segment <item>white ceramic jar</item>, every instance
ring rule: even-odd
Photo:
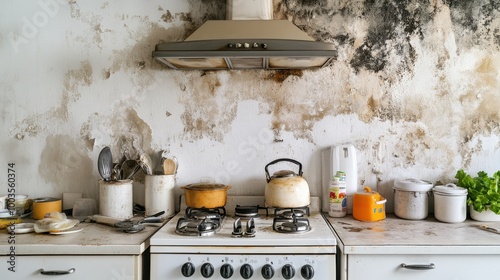
[[[467,189],[459,187],[454,184],[449,184],[445,185],[436,186],[432,189],[434,194],[434,212],[435,218],[439,221],[449,223],[458,223],[462,222],[466,219],[467,209],[466,201],[467,199]]]
[[[394,181],[394,213],[400,218],[414,220],[425,219],[428,215],[428,210],[429,192],[432,188],[432,183],[427,181],[409,178],[410,179],[398,180]]]

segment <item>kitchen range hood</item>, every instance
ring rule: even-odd
[[[288,20],[212,20],[206,22],[183,42],[177,42],[157,44],[152,54],[154,58],[173,69],[182,70],[220,70],[243,69],[267,69],[271,70],[286,69],[311,69],[324,67],[337,57],[337,53],[333,45],[334,44],[316,41]]]

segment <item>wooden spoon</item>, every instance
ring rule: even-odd
[[[167,158],[163,160],[163,167],[164,175],[171,175],[175,174],[176,168],[176,163],[173,159]]]

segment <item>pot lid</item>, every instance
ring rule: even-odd
[[[357,195],[364,195],[380,197],[380,194],[378,192],[371,190],[372,189],[368,186],[365,186],[363,190],[364,191],[354,193]]]
[[[466,188],[459,187],[452,183],[449,184],[436,186],[432,189],[435,194],[439,194],[453,196],[458,196],[467,195],[468,192]]]
[[[298,175],[294,172],[290,170],[282,170],[274,172],[272,178],[276,178],[293,177]]]
[[[227,185],[222,184],[218,184],[202,183],[195,183],[197,184],[193,184],[187,185],[181,188],[192,190],[201,190],[199,191],[206,190],[216,190],[229,189],[232,187]]]
[[[394,183],[394,187],[393,188],[397,190],[410,191],[426,192],[431,190],[432,188],[432,183],[428,181],[424,180],[415,179],[411,178],[407,178],[407,179],[400,180],[396,180]]]

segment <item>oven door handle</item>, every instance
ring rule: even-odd
[[[402,263],[401,266],[402,267],[406,269],[419,270],[428,270],[435,269],[435,265],[433,263],[427,264],[408,264]]]

